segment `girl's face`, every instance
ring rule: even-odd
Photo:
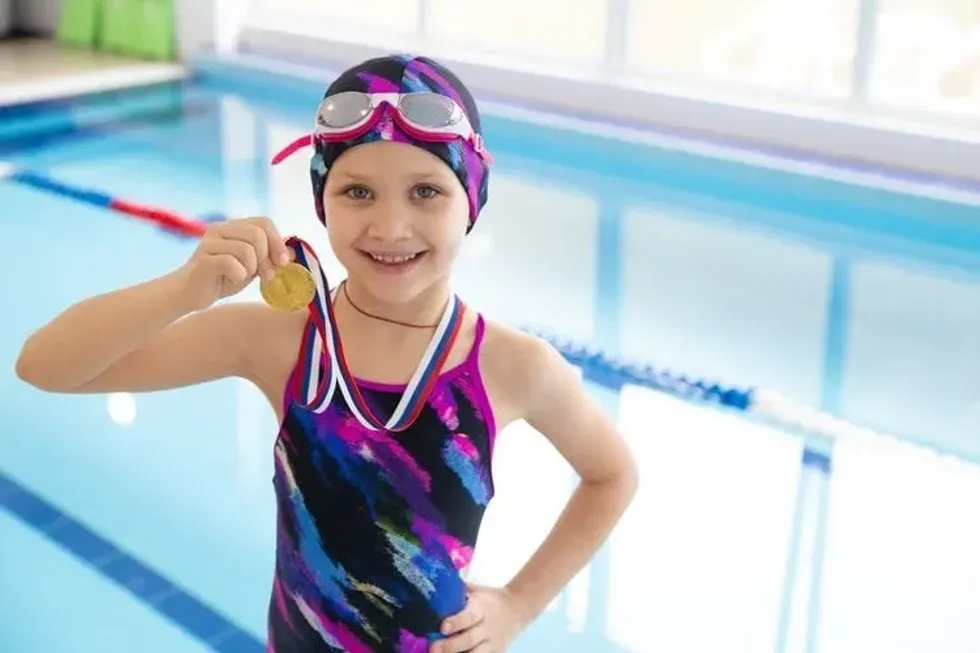
[[[328,176],[323,198],[328,232],[333,251],[347,270],[350,277],[377,299],[386,303],[405,303],[435,284],[446,280],[464,238],[468,224],[469,206],[464,188],[451,169],[437,157],[413,145],[387,141],[380,141],[353,147],[337,159]]]

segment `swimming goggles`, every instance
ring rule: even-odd
[[[393,120],[406,134],[421,141],[446,143],[459,139],[469,143],[488,166],[492,163],[492,156],[485,147],[482,137],[473,128],[462,108],[451,98],[431,92],[383,93],[341,92],[324,99],[318,108],[313,132],[294,141],[273,158],[272,164],[276,165],[300,149],[318,142],[342,142],[354,140],[375,128],[385,114],[381,109],[386,106],[391,107]]]

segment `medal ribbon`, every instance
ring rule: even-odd
[[[322,412],[329,403],[335,390],[339,388],[351,412],[364,427],[371,430],[403,431],[415,422],[423,409],[441,373],[458,335],[465,312],[465,305],[455,294],[447,306],[430,342],[394,411],[385,423],[377,418],[364,399],[347,365],[328,290],[329,286],[319,261],[309,245],[295,237],[286,241],[296,252],[298,263],[307,267],[313,275],[316,291],[310,309],[315,329],[307,329],[305,351],[311,352],[304,364],[304,386],[307,405],[317,412]],[[322,379],[319,371],[323,367]]]
[[[336,369],[325,355],[324,346],[325,319],[331,302],[327,281],[317,257],[310,247],[301,239],[293,237],[286,240],[286,244],[294,250],[296,262],[309,270],[313,278],[315,289],[314,298],[309,307],[312,320],[307,326],[303,334],[305,359],[301,368],[303,372],[300,403],[303,407],[321,414],[329,404],[337,386]]]
[[[384,423],[375,416],[368,406],[350,372],[344,356],[342,343],[331,311],[328,327],[333,333],[329,348],[331,363],[340,370],[338,385],[351,411],[361,424],[370,429],[396,432],[405,430],[417,419],[425,405],[440,375],[460,329],[466,308],[455,294],[448,304],[431,340],[391,417]]]

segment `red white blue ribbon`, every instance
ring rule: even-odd
[[[460,330],[465,312],[465,305],[455,294],[448,303],[430,342],[391,416],[385,422],[378,418],[365,400],[347,363],[335,318],[327,280],[318,259],[308,244],[296,237],[286,241],[295,250],[297,262],[309,269],[313,276],[316,290],[314,300],[310,306],[312,320],[304,335],[305,344],[304,351],[309,352],[303,366],[304,374],[302,389],[306,408],[321,413],[330,403],[335,391],[339,389],[349,410],[364,427],[371,430],[402,431],[411,426],[421,413],[443,369]]]
[[[431,340],[393,413],[386,422],[381,422],[369,408],[349,370],[344,356],[342,343],[331,311],[328,325],[333,332],[328,348],[332,365],[339,369],[338,386],[350,410],[362,425],[373,430],[385,430],[395,432],[405,430],[415,422],[425,405],[441,373],[461,327],[465,306],[455,294],[449,302]]]
[[[316,254],[303,240],[294,237],[286,240],[286,244],[294,250],[296,262],[309,270],[313,278],[315,289],[315,294],[309,308],[311,318],[303,334],[305,359],[301,368],[303,375],[301,387],[303,407],[318,413],[323,412],[329,404],[337,386],[336,370],[325,350],[326,317],[329,313],[331,301],[328,283]]]

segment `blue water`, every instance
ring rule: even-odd
[[[491,202],[459,262],[456,286],[467,301],[497,320],[539,328],[609,353],[739,385],[764,386],[901,439],[868,435],[816,451],[820,443],[638,388],[589,388],[615,417],[639,457],[643,479],[640,495],[608,545],[513,650],[607,651],[868,653],[974,653],[980,649],[980,470],[980,223],[969,205],[913,197],[536,127],[491,115],[484,121],[499,163],[491,181]],[[6,246],[5,316],[0,347],[0,647],[4,653],[260,651],[272,568],[274,512],[270,479],[274,417],[257,391],[236,381],[137,396],[51,396],[24,386],[12,374],[16,352],[30,331],[78,299],[160,274],[182,263],[194,244],[98,208],[23,186],[0,182],[0,237]],[[303,235],[331,262],[311,209],[306,165],[301,156],[271,170],[269,155],[306,128],[319,91],[315,85],[214,66],[197,81],[84,100],[0,110],[0,159],[66,182],[196,216],[271,214],[284,232]],[[539,435],[519,424],[502,434],[495,464],[498,492],[479,542],[474,576],[486,582],[505,582],[547,532],[573,485],[574,475]]]

